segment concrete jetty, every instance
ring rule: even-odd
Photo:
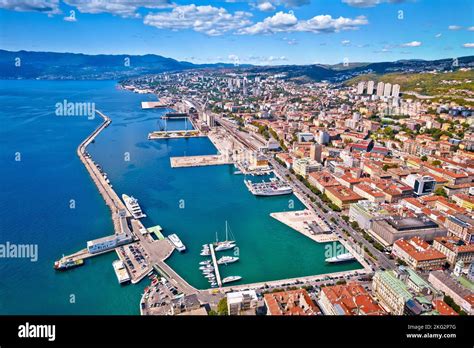
[[[214,247],[212,243],[208,245],[209,246],[211,254],[212,262],[213,262],[214,272],[216,276],[217,283],[219,287],[222,287],[222,283],[219,270],[218,265],[216,258]]]
[[[296,211],[292,211],[273,213],[270,214],[271,217],[283,223],[313,240],[319,243],[335,241],[339,239],[333,234],[327,232],[330,232],[329,226],[312,211],[307,209],[306,210]]]

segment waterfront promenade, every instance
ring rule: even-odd
[[[154,240],[149,234],[143,235],[140,231],[147,228],[138,220],[133,218],[110,184],[109,185],[100,170],[86,150],[87,146],[107,127],[112,123],[111,119],[100,111],[96,110],[97,114],[103,118],[103,123],[90,134],[77,148],[77,153],[81,161],[84,165],[102,197],[111,211],[115,234],[124,233],[131,234],[133,238],[146,254],[148,267],[136,274],[127,269],[132,276],[132,282],[137,283],[142,279],[156,266],[160,271],[160,273],[171,281],[184,293],[189,294],[198,292],[195,288],[190,285],[182,278],[170,267],[163,262],[172,254],[174,247],[167,239],[159,240]],[[116,248],[112,248],[103,252],[91,254],[85,249],[63,258],[83,259],[115,250],[120,259],[124,258]],[[127,220],[129,220],[132,229],[130,230]]]

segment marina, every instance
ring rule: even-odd
[[[216,258],[215,250],[214,249],[214,245],[211,243],[209,246],[212,262],[213,266],[213,270],[216,278],[216,282],[219,287],[222,287],[222,282],[219,270],[218,264]]]

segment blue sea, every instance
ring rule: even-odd
[[[211,154],[217,153],[212,143],[206,138],[147,140],[148,133],[160,127],[160,117],[166,110],[141,110],[141,101],[157,100],[155,96],[138,94],[118,89],[115,81],[19,81],[0,81],[0,168],[2,175],[0,186],[0,243],[31,244],[38,246],[38,260],[33,262],[25,258],[0,258],[0,314],[139,314],[139,301],[147,280],[135,285],[119,286],[111,262],[118,257],[113,253],[88,259],[84,266],[64,272],[53,271],[53,264],[56,259],[86,247],[86,241],[114,233],[110,212],[76,154],[76,147],[102,122],[101,118],[90,119],[86,116],[57,116],[56,103],[73,102],[95,103],[95,108],[112,118],[112,124],[102,132],[87,149],[107,173],[118,194],[126,193],[137,197],[148,217],[142,220],[145,226],[162,225],[165,236],[176,232],[188,248],[185,254],[174,253],[166,262],[196,288],[207,288],[207,283],[198,271],[201,245],[224,237],[226,220],[239,246],[240,262],[220,268],[223,275],[241,275],[242,284],[361,268],[357,262],[332,265],[325,264],[324,244],[318,244],[270,217],[271,212],[302,209],[304,205],[294,196],[258,198],[250,194],[244,184],[242,175],[234,175],[235,168],[231,165],[171,169],[169,157],[174,156]],[[167,122],[167,129],[184,129],[184,120],[172,120]]]

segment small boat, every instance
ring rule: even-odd
[[[214,267],[209,265],[205,266],[200,266],[199,269],[202,270],[214,270]]]
[[[223,284],[237,281],[243,278],[240,276],[228,276],[230,277],[225,277],[222,281]]]
[[[210,265],[211,263],[211,261],[209,260],[204,260],[206,261],[202,261],[198,264],[203,265]]]
[[[199,254],[202,256],[210,256],[210,251],[203,251]]]
[[[212,274],[207,274],[209,275],[205,275],[205,278],[215,279],[215,276]]]

